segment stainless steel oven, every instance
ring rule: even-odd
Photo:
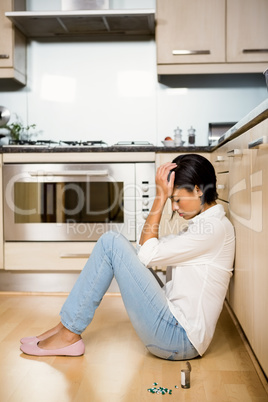
[[[4,164],[4,241],[96,241],[106,230],[115,230],[123,234],[131,241],[136,241],[150,208],[154,193],[155,163],[109,163],[105,164],[91,163],[86,164],[74,163],[63,164],[59,163],[31,163],[16,163]]]

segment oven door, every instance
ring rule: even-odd
[[[135,219],[135,163],[112,163],[110,164],[10,164],[4,165],[4,233],[5,241],[95,241],[105,232],[109,230],[115,230],[123,234],[131,241],[135,241],[136,226]]]

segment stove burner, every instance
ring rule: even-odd
[[[119,146],[148,146],[153,145],[147,141],[120,141],[116,144],[114,145]]]
[[[9,141],[9,145],[20,145],[18,146],[37,145],[41,146],[44,145],[49,145],[56,144],[58,143],[51,140],[35,140],[37,141],[29,140],[16,140],[10,139]]]
[[[106,142],[100,141],[58,141],[60,142],[49,140],[14,140],[10,139],[9,141],[9,145],[18,146],[43,146],[50,147],[48,146],[73,147],[85,147],[104,146],[108,146]]]
[[[64,146],[65,144],[71,146],[107,146],[107,143],[106,143],[101,140],[97,141],[60,141],[60,143],[59,144]]]

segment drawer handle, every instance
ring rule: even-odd
[[[10,56],[7,54],[0,54],[0,59],[9,59]]]
[[[223,184],[218,184],[217,187],[217,189],[221,190],[225,189],[225,185]]]
[[[250,149],[258,148],[259,146],[264,145],[266,148],[268,145],[268,141],[267,136],[264,136],[254,141],[249,143],[248,146],[249,150]]]
[[[228,157],[235,157],[243,155],[243,151],[239,149],[234,149],[227,152]]]
[[[88,259],[89,258],[91,254],[85,253],[87,254],[79,253],[65,253],[67,254],[62,254],[61,253],[60,258],[84,258]]]
[[[264,49],[243,49],[243,53],[249,54],[250,53],[268,53],[268,49],[262,48]]]
[[[215,162],[223,162],[225,160],[223,156],[222,155],[218,155],[215,160]]]
[[[174,55],[202,55],[206,54],[207,55],[211,53],[210,50],[185,50],[181,49],[183,50],[173,50],[172,53]]]

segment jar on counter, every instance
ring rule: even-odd
[[[194,145],[195,143],[195,132],[196,130],[191,126],[189,130],[188,131],[188,144],[190,145]]]
[[[177,146],[183,145],[182,144],[182,130],[177,127],[174,131],[174,145]]]

